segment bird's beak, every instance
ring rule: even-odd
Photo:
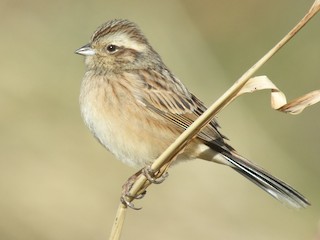
[[[78,54],[86,56],[90,56],[95,55],[95,51],[91,46],[90,44],[87,44],[82,47],[76,50],[75,53]]]

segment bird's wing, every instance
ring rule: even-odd
[[[139,70],[138,75],[141,77],[143,89],[139,93],[139,98],[149,109],[167,120],[183,131],[193,123],[206,109],[203,103],[186,89],[179,79],[175,78],[168,70],[162,68],[162,72],[146,70]],[[219,125],[214,118],[207,126],[202,129],[198,135],[198,137],[206,142],[215,142],[222,147],[226,147],[223,139],[226,139],[218,130]]]

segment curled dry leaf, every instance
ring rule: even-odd
[[[270,79],[266,76],[259,76],[249,79],[247,82],[241,89],[236,96],[237,97],[245,93],[251,93],[256,91],[270,89],[271,91],[271,105],[273,109],[286,113],[294,114],[298,114],[302,112],[305,108],[314,104],[320,101],[320,90],[316,90],[295,99],[288,103],[286,99],[285,94],[278,89]]]

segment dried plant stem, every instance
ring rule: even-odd
[[[126,206],[121,203],[120,204],[117,211],[113,226],[110,236],[110,240],[120,239],[120,235],[122,231],[122,228],[124,223],[126,212]]]
[[[169,146],[151,166],[151,169],[157,173],[156,176],[161,176],[166,170],[172,160],[188,143],[193,138],[194,138],[205,125],[210,122],[215,115],[232,101],[243,86],[264,63],[265,63],[277,52],[313,17],[320,9],[320,0],[316,0],[308,12],[295,27],[255,64],[246,72],[214,103],[188,128],[176,139],[174,143]],[[110,238],[110,240],[116,240],[120,238],[120,233],[122,229],[126,207],[122,204],[120,204]],[[130,195],[133,196],[150,185],[144,175],[140,175],[130,190]]]

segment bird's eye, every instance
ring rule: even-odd
[[[109,53],[113,53],[117,51],[118,50],[118,46],[111,44],[109,45],[107,45],[106,49]]]

